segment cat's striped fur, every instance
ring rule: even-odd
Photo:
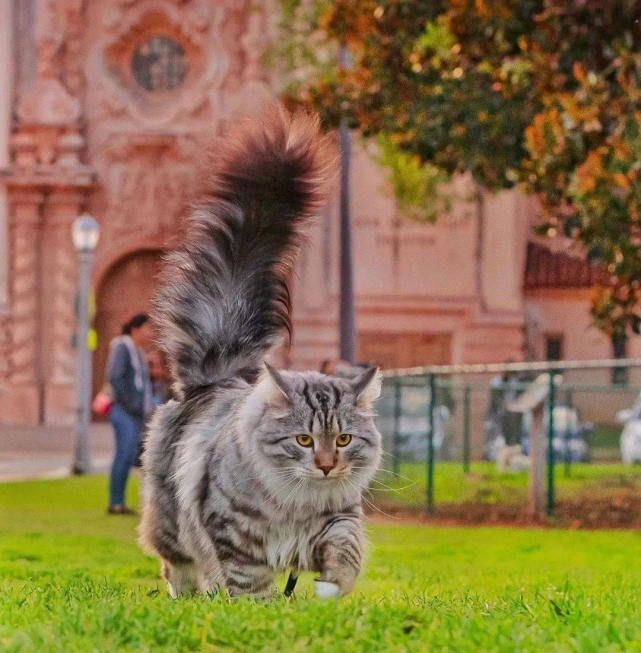
[[[301,114],[293,118],[277,110],[260,122],[245,122],[230,131],[213,149],[201,196],[192,210],[185,244],[168,259],[156,311],[162,345],[169,357],[180,398],[160,408],[151,423],[144,460],[142,543],[160,557],[172,596],[191,591],[207,592],[223,586],[233,595],[269,596],[274,571],[286,569],[318,571],[322,580],[336,583],[343,594],[350,591],[361,567],[364,545],[361,523],[361,495],[380,462],[380,436],[373,423],[371,407],[381,388],[375,368],[352,380],[332,378],[316,373],[279,372],[264,364],[264,358],[283,330],[290,330],[287,277],[305,225],[322,208],[333,155],[329,140],[319,134],[317,121]]]

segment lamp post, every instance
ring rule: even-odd
[[[83,214],[74,221],[72,228],[72,237],[74,248],[78,254],[79,270],[79,281],[77,307],[77,368],[76,372],[77,396],[76,441],[72,470],[73,474],[85,474],[91,471],[91,463],[89,445],[89,428],[91,416],[91,390],[92,356],[88,346],[89,322],[89,298],[91,286],[91,269],[94,251],[99,239],[99,226],[91,215]]]
[[[345,117],[341,117],[339,132],[340,156],[340,296],[339,313],[340,355],[341,359],[352,364],[356,362],[357,350],[357,342],[355,320],[355,304],[353,282],[352,249],[352,240],[350,214],[350,169],[351,147],[349,128]],[[339,65],[341,69],[348,70],[351,64],[349,52],[344,44],[339,49]]]

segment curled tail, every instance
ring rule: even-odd
[[[211,148],[200,192],[189,213],[185,243],[168,255],[154,312],[160,331],[160,345],[167,354],[176,384],[185,392],[240,375],[253,375],[259,367],[268,349],[277,344],[280,333],[291,330],[288,276],[303,237],[303,227],[323,208],[335,156],[329,137],[320,135],[318,120],[303,114],[292,116],[281,110],[273,110],[262,121],[243,121],[231,128]]]

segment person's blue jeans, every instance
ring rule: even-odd
[[[120,406],[116,404],[110,409],[109,418],[114,430],[115,438],[115,453],[111,470],[109,490],[109,507],[125,505],[125,492],[130,470],[136,461],[140,439],[142,433],[144,422],[142,418],[137,418],[131,415]]]

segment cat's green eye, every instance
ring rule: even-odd
[[[313,444],[313,439],[310,435],[304,434],[300,434],[295,437],[298,443],[298,444],[304,447],[311,447]]]
[[[348,434],[342,434],[337,437],[336,442],[336,443],[338,447],[342,447],[346,446],[350,443],[352,439],[352,435]]]

